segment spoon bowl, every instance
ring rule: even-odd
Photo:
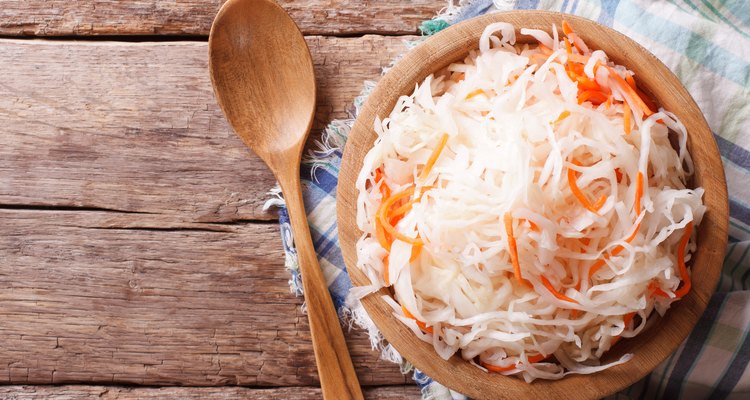
[[[225,115],[236,132],[248,146],[268,164],[272,163],[275,154],[298,150],[300,154],[312,123],[316,99],[315,80],[312,60],[304,38],[293,21],[282,8],[272,1],[228,1],[217,16],[210,34],[209,54],[211,75],[217,99]],[[270,130],[258,131],[259,126]]]
[[[300,183],[300,160],[314,115],[316,91],[312,59],[303,36],[293,21],[281,7],[271,0],[229,0],[222,6],[213,23],[209,39],[209,69],[217,101],[230,124],[246,145],[265,161],[276,177],[284,195],[290,218],[302,279],[312,340],[323,396],[328,399],[361,399],[362,395],[341,327],[313,246],[302,199]]]

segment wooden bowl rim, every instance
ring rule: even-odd
[[[652,54],[632,40],[617,31],[581,17],[549,11],[511,11],[480,16],[450,27],[429,38],[406,54],[381,80],[362,108],[348,139],[341,165],[337,195],[337,218],[342,251],[353,285],[369,285],[369,279],[356,266],[355,242],[362,235],[356,225],[356,191],[354,183],[362,165],[362,160],[376,138],[373,126],[375,116],[385,117],[389,114],[399,96],[411,93],[415,84],[430,74],[465,56],[470,49],[478,48],[478,39],[486,24],[503,21],[515,24],[518,43],[528,41],[529,37],[519,34],[520,27],[542,29],[550,32],[553,22],[559,27],[564,18],[591,48],[605,50],[612,60],[633,70],[646,91],[654,95],[661,105],[675,113],[688,129],[688,145],[695,164],[694,184],[705,187],[704,203],[708,210],[698,230],[698,248],[692,259],[692,275],[702,279],[693,279],[693,288],[688,296],[675,304],[657,324],[659,329],[647,329],[635,338],[622,341],[605,355],[604,360],[613,360],[626,353],[633,353],[633,360],[591,375],[571,375],[557,381],[538,380],[529,385],[519,378],[486,373],[457,356],[444,360],[437,355],[430,344],[421,341],[407,328],[392,316],[391,309],[380,296],[390,294],[384,289],[361,300],[365,308],[386,339],[417,368],[445,386],[477,399],[506,397],[511,398],[546,399],[564,398],[591,399],[610,395],[638,381],[674,352],[698,321],[715,289],[721,270],[724,251],[727,242],[728,208],[726,183],[718,147],[698,106],[673,73]]]

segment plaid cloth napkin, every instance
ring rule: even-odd
[[[729,244],[719,285],[704,314],[691,334],[675,353],[644,379],[610,398],[615,399],[750,399],[750,277],[750,104],[750,0],[670,0],[666,1],[630,0],[474,0],[455,4],[451,0],[438,17],[421,25],[426,36],[460,21],[490,12],[517,9],[538,9],[560,11],[592,19],[626,34],[652,52],[676,74],[691,93],[705,115],[721,152],[729,188],[730,214]],[[304,198],[314,243],[335,304],[343,321],[367,329],[375,349],[382,352],[383,358],[401,364],[403,373],[412,372],[411,366],[385,342],[360,305],[346,301],[351,284],[345,268],[338,242],[335,210],[337,179],[343,147],[357,112],[375,84],[366,81],[363,93],[354,102],[354,112],[350,119],[331,121],[317,150],[304,159],[302,171]],[[287,267],[291,273],[290,286],[295,293],[301,294],[301,284],[288,219],[281,198],[276,198],[267,204],[280,207],[280,223]],[[465,398],[417,371],[413,371],[425,399]]]

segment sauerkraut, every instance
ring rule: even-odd
[[[558,379],[573,373],[592,373],[629,360],[629,354],[602,366],[599,358],[621,338],[637,336],[654,310],[661,314],[690,290],[688,263],[696,246],[693,234],[705,211],[702,188],[687,188],[693,165],[686,147],[687,131],[673,113],[658,107],[637,86],[633,72],[610,61],[604,51],[591,49],[564,23],[562,32],[521,29],[521,33],[532,36],[540,43],[516,45],[514,26],[503,22],[487,25],[475,49],[463,60],[427,77],[409,96],[401,96],[390,115],[374,124],[379,137],[366,156],[358,178],[357,223],[363,234],[357,243],[358,265],[373,284],[352,289],[357,297],[368,296],[383,286],[392,288],[393,297],[385,296],[396,317],[445,359],[457,353],[480,368],[507,375],[520,375],[529,382],[537,378]]]

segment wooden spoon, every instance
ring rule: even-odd
[[[312,123],[316,98],[315,80],[311,56],[301,32],[285,11],[272,0],[229,0],[223,5],[214,21],[209,37],[209,69],[218,103],[237,134],[270,168],[279,182],[287,205],[299,261],[313,345],[323,396],[328,399],[363,399],[355,372],[333,304],[312,243],[301,194],[300,169],[301,155]]]

